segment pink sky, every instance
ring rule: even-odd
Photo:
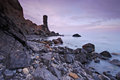
[[[120,0],[19,0],[22,6],[24,11],[24,15],[26,19],[29,19],[38,24],[42,24],[42,17],[44,14],[48,15],[49,19],[49,26],[50,30],[54,30],[54,31],[62,33],[63,32],[71,32],[88,31],[99,30],[103,31],[108,30],[120,31]]]

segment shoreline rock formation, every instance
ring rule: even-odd
[[[96,60],[97,58],[102,59],[107,59],[105,58],[99,54],[94,52],[95,48],[94,44],[90,44],[90,43],[83,46],[83,48],[79,48],[74,50],[66,47],[56,47],[52,45],[61,43],[60,44],[64,43],[61,38],[59,38],[55,40],[45,40],[41,37],[39,36],[48,36],[59,35],[58,33],[52,32],[49,31],[47,23],[47,16],[44,16],[43,25],[46,26],[46,30],[43,30],[41,26],[36,25],[36,24],[29,20],[25,20],[23,16],[23,10],[18,0],[0,0],[0,80],[115,80],[119,79],[119,72],[116,76],[108,75],[107,71],[103,73],[105,74],[102,74],[98,72],[93,68],[89,68],[86,64],[87,64],[93,60]],[[116,61],[119,63],[119,62],[120,61],[115,60],[111,62],[111,63],[116,65]],[[37,35],[32,35],[36,33]],[[47,33],[51,32],[50,33],[50,34]],[[106,58],[109,59],[109,58],[110,57]]]

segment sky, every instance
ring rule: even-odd
[[[35,23],[39,25],[42,24],[42,16],[44,15],[48,15],[48,22],[50,30],[54,30],[53,31],[62,33],[67,32],[65,33],[78,32],[95,31],[109,31],[120,32],[120,0],[19,0],[19,1],[23,8],[24,13],[24,17],[27,19],[29,19]]]

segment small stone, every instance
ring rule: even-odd
[[[71,72],[70,71],[69,76],[75,79],[78,79],[79,78],[77,74]]]
[[[18,72],[21,73],[22,71],[22,69],[18,69]]]
[[[36,59],[39,59],[39,56],[36,56]]]
[[[24,68],[23,71],[24,74],[29,74],[29,72],[28,68]]]

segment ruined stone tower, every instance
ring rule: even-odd
[[[45,31],[49,33],[50,32],[48,26],[48,21],[47,23],[48,17],[47,15],[43,15],[43,23],[45,30]]]

